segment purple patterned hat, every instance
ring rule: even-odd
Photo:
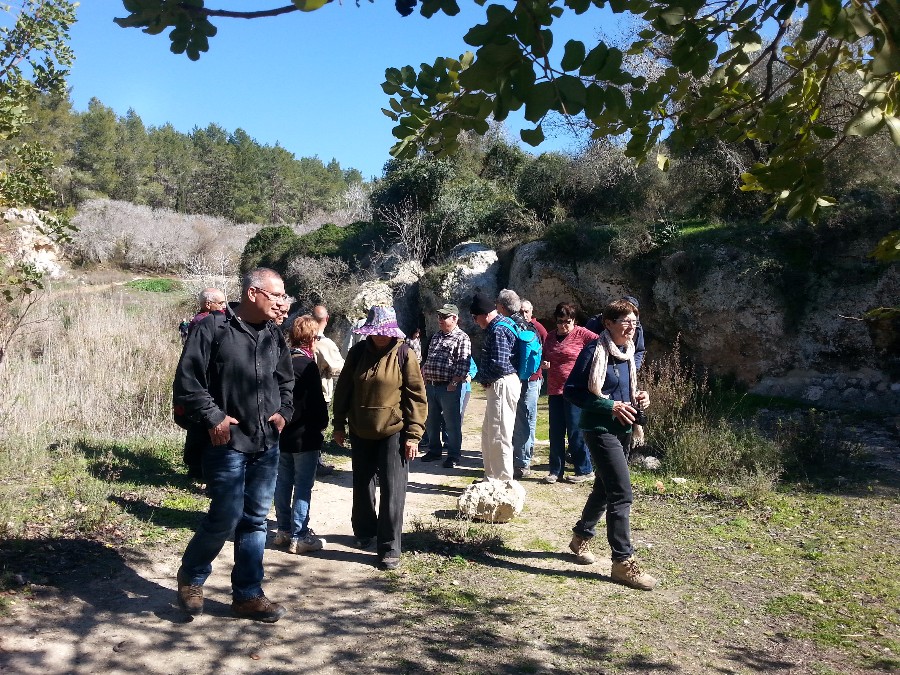
[[[396,313],[393,307],[385,306],[374,306],[369,309],[366,321],[363,325],[353,331],[354,333],[364,335],[374,335],[397,338],[404,338],[407,336],[399,329],[396,318]]]

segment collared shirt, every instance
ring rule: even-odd
[[[512,329],[501,321],[509,320],[498,314],[490,323],[485,330],[485,336],[482,344],[481,357],[478,364],[478,381],[484,385],[488,385],[499,379],[517,371],[514,361],[514,352],[516,336]]]
[[[269,419],[274,413],[280,413],[288,423],[293,415],[294,374],[289,350],[280,331],[265,325],[258,330],[244,323],[230,309],[224,317],[211,315],[200,321],[189,336],[177,368],[173,385],[173,405],[184,409],[186,416],[206,430],[216,426],[228,415],[238,420],[238,424],[231,426],[230,448],[246,453],[260,452],[278,443],[280,433]]]
[[[449,333],[439,331],[430,338],[428,355],[422,367],[422,373],[425,380],[430,381],[448,382],[455,378],[459,380],[466,377],[469,369],[469,361],[471,354],[471,340],[466,333],[457,326]]]

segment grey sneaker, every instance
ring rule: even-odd
[[[529,468],[525,467],[515,467],[513,477],[516,480],[521,480],[530,476],[531,472]]]
[[[202,614],[204,601],[202,585],[191,585],[179,569],[177,576],[177,596],[179,605],[184,612],[192,616],[194,616]]]
[[[576,534],[570,540],[569,548],[574,554],[578,563],[586,565],[590,565],[596,563],[596,558],[589,548],[589,539],[583,538]]]
[[[588,474],[573,474],[568,477],[568,482],[577,484],[586,482],[594,479],[596,473],[592,472]]]
[[[322,550],[325,546],[327,542],[324,538],[317,537],[313,530],[309,529],[306,536],[292,540],[288,548],[288,553],[300,554]]]
[[[288,546],[291,542],[291,537],[290,533],[280,530],[278,530],[275,535],[273,542],[273,546]]]
[[[555,474],[551,473],[542,478],[542,482],[546,484],[553,484],[557,482],[560,478]]]
[[[612,580],[635,589],[648,591],[653,589],[657,583],[657,579],[646,573],[641,570],[633,556],[623,561],[613,561],[611,571],[611,576]]]

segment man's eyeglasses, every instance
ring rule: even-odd
[[[254,289],[264,294],[268,299],[273,300],[277,302],[283,302],[287,300],[288,296],[285,294],[276,294],[259,287],[254,287]]]
[[[637,326],[639,322],[638,320],[620,319],[613,322],[625,326]]]

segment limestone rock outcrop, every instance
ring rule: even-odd
[[[447,302],[457,304],[461,311],[459,326],[470,334],[477,330],[468,309],[474,295],[479,292],[495,298],[498,291],[498,275],[501,270],[497,252],[484,245],[474,242],[466,242],[456,246],[450,253],[444,263],[429,270],[422,278],[419,286],[421,301],[421,307],[426,319],[426,331],[429,336],[438,330],[435,311]]]
[[[495,523],[504,523],[508,522],[521,512],[524,507],[526,493],[523,487],[516,481],[502,481],[494,479],[487,479],[481,482],[471,485],[458,497],[458,509],[461,517]]]

